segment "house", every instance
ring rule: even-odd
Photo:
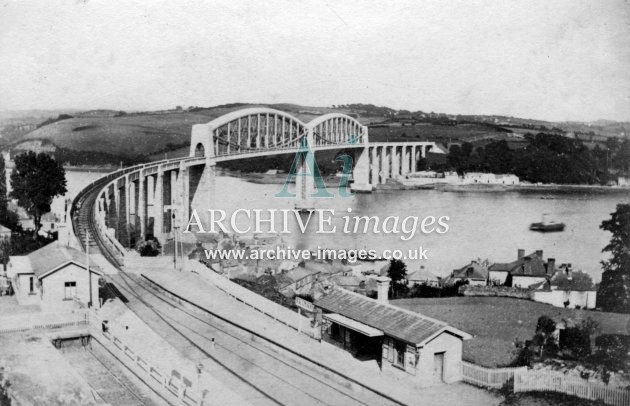
[[[1,225],[0,226],[0,239],[10,240],[11,236],[11,230],[8,228]]]
[[[471,338],[469,334],[452,327],[445,323],[408,310],[391,305],[387,301],[390,279],[386,277],[378,277],[378,296],[377,300],[337,287],[330,290],[326,295],[315,301],[315,306],[322,311],[322,335],[323,339],[348,351],[358,358],[376,361],[381,366],[382,372],[400,379],[410,380],[419,386],[429,386],[441,383],[451,383],[461,380],[461,363],[463,340]]]
[[[508,272],[511,277],[511,287],[527,288],[545,281],[552,275],[555,270],[555,259],[549,258],[547,262],[543,262],[543,250],[538,250],[528,255],[524,255],[524,250],[520,248],[517,252],[517,260],[508,265]]]
[[[417,285],[421,285],[425,284],[431,286],[439,286],[439,279],[434,275],[430,272],[425,269],[423,265],[419,269],[406,276],[407,284],[408,287],[412,287]]]
[[[596,307],[596,302],[597,292],[590,276],[582,272],[572,270],[570,264],[563,264],[551,277],[551,278],[534,291],[532,299],[538,302],[547,303],[557,307],[592,309]]]
[[[538,250],[526,256],[524,249],[517,249],[517,257],[515,261],[507,263],[495,263],[489,266],[489,284],[496,285],[506,285],[523,288],[527,288],[539,285],[547,280],[555,271],[555,258],[549,258],[545,263],[543,259],[543,250]]]
[[[518,185],[520,182],[519,178],[515,175],[511,174],[497,174],[489,173],[473,172],[469,172],[464,175],[462,182],[465,184],[484,184],[507,185]]]
[[[476,286],[479,285],[486,285],[488,278],[488,269],[490,265],[488,260],[476,259],[478,260],[472,260],[471,263],[459,269],[454,270],[444,281],[444,285],[453,285],[459,281],[466,282],[470,285]]]
[[[78,250],[65,246],[60,246],[56,243],[52,243],[25,256],[18,256],[12,257],[8,273],[11,279],[16,298],[21,305],[37,304],[44,310],[63,310],[72,308],[77,300],[83,304],[92,304],[98,308],[99,304],[99,278],[103,275],[98,267],[90,266],[88,271],[85,254]]]
[[[320,272],[298,266],[290,271],[281,273],[278,275],[282,275],[282,283],[278,283],[279,290],[286,296],[292,296],[299,293],[303,293],[300,291],[310,289],[310,285],[317,280],[317,276]]]

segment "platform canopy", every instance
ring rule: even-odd
[[[371,337],[383,336],[384,335],[383,331],[377,329],[367,325],[351,319],[339,314],[333,313],[328,314],[324,314],[323,317],[331,321],[355,331],[356,331],[366,336]]]

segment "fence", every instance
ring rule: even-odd
[[[561,372],[542,370],[524,370],[515,374],[514,383],[514,392],[539,391],[550,391],[563,393],[586,399],[595,400],[600,400],[607,404],[618,406],[625,406],[630,405],[630,390],[622,388],[610,387],[601,383],[590,382],[581,378],[572,376],[567,376]]]
[[[30,313],[26,313],[0,317],[0,334],[5,333],[26,332],[24,331],[47,329],[56,329],[77,326],[87,326],[90,321],[88,315],[85,311],[77,311],[73,313],[50,313],[44,312]]]
[[[216,287],[238,300],[271,317],[291,327],[312,337],[319,338],[319,330],[310,326],[310,319],[295,312],[264,297],[245,288],[210,270],[200,274],[213,283]]]
[[[528,367],[502,368],[487,368],[463,361],[462,362],[462,377],[463,381],[474,385],[479,386],[500,389],[514,377],[516,372],[526,371]]]
[[[150,363],[132,349],[122,340],[111,333],[106,331],[101,331],[97,325],[101,320],[96,316],[92,314],[92,321],[91,336],[115,356],[118,360],[124,364],[137,376],[144,382],[166,399],[170,399],[170,403],[176,399],[182,404],[192,406],[200,406],[204,404],[203,396],[197,391],[191,389],[192,381],[173,370],[170,375]]]

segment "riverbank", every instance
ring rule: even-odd
[[[110,173],[121,168],[117,166],[76,166],[64,165],[64,171],[81,172],[89,172],[106,173]]]
[[[567,194],[576,193],[621,193],[626,194],[630,193],[630,187],[591,185],[574,185],[552,184],[531,184],[509,185],[487,184],[460,184],[430,183],[418,185],[404,185],[397,182],[392,182],[384,185],[378,185],[374,191],[391,190],[424,190],[428,189],[446,192],[520,192],[543,193],[547,192],[556,194],[561,193]],[[552,195],[547,198],[553,199]]]
[[[377,192],[396,190],[436,190],[444,192],[525,192],[539,193],[544,192],[555,193],[564,193],[568,194],[575,193],[630,193],[630,187],[618,186],[588,185],[554,184],[525,184],[513,185],[491,184],[455,184],[440,182],[412,185],[390,180],[388,183],[379,185],[372,191]],[[269,174],[265,173],[250,173],[237,171],[226,169],[220,169],[217,174],[242,179],[250,183],[263,184],[284,184],[287,180],[288,173]],[[323,177],[326,185],[339,183],[339,178],[333,175]],[[295,176],[290,180],[290,184],[295,182]],[[551,200],[554,197],[548,196]]]

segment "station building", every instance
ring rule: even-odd
[[[379,299],[374,299],[337,287],[315,302],[315,306],[322,311],[322,338],[327,341],[352,353],[355,357],[366,360],[373,359],[378,362],[383,372],[406,379],[411,378],[420,388],[442,383],[452,383],[461,380],[461,364],[463,341],[472,337],[468,334],[445,323],[408,310],[391,305],[387,301],[389,278],[380,276],[378,290]]]
[[[73,308],[77,302],[86,305],[91,302],[94,306],[99,307],[99,279],[102,275],[101,270],[94,266],[87,267],[85,254],[78,250],[67,246],[61,246],[56,243],[52,243],[24,256],[11,256],[7,274],[11,280],[17,301],[22,305],[39,305],[43,311],[61,311]]]

